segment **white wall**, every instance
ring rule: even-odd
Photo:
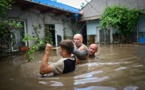
[[[87,35],[96,35],[97,31],[96,33],[96,27],[98,27],[98,25],[99,21],[95,20],[93,21],[88,21],[87,24]]]
[[[61,40],[65,39],[63,37],[63,25],[61,24],[55,24],[55,31],[56,29],[55,35],[56,41],[55,39],[56,45],[57,46],[58,46],[57,37],[57,35],[60,35],[61,36]]]
[[[96,35],[96,42],[95,40],[96,43],[99,42],[99,28],[98,30],[99,21],[97,20],[93,20],[95,21],[88,21],[87,24],[87,35]]]
[[[65,17],[66,16],[56,16],[51,13],[41,14],[39,11],[33,10],[22,11],[19,7],[13,7],[12,10],[11,10],[7,12],[9,17],[10,18],[24,20],[26,23],[26,32],[24,33],[30,33],[28,34],[32,36],[33,30],[32,24],[33,25],[38,26],[40,24],[42,27],[40,31],[40,34],[39,34],[41,38],[44,38],[44,25],[47,24],[54,24],[56,28],[56,34],[54,35],[58,35],[57,34],[62,36],[62,41],[63,39],[63,30],[64,26],[68,31],[67,33],[69,37],[70,35],[71,37],[72,33],[70,29],[68,24],[70,24],[70,19]],[[33,42],[30,42],[29,45],[33,44]],[[65,22],[65,23],[63,22],[64,20]]]

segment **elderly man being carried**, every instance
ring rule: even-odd
[[[74,48],[75,46],[73,53],[79,60],[86,60],[88,57],[88,50],[87,46],[83,44],[83,38],[81,34],[75,34],[73,39],[74,43]]]

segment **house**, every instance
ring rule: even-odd
[[[105,43],[103,42],[111,43],[115,43],[115,39],[113,37],[114,33],[115,35],[115,30],[112,28],[111,28],[108,30],[99,30],[98,26],[99,24],[99,19],[104,10],[107,6],[115,6],[113,5],[120,6],[124,6],[130,8],[128,9],[132,9],[135,8],[140,10],[145,11],[145,4],[144,0],[91,0],[85,7],[80,10],[80,11],[84,13],[83,14],[80,20],[80,22],[86,22],[87,34],[87,41],[90,43]],[[140,44],[141,40],[145,43],[145,16],[140,16],[138,23],[138,25],[133,29],[132,42],[139,42]]]
[[[58,46],[58,43],[65,38],[63,37],[65,36],[72,37],[73,34],[71,28],[70,28],[72,21],[76,21],[80,14],[78,9],[64,4],[49,0],[13,0],[15,1],[13,5],[11,10],[7,11],[7,16],[8,14],[9,19],[13,19],[17,21],[20,21],[23,26],[23,28],[22,30],[16,29],[12,29],[11,31],[14,35],[15,42],[13,46],[12,44],[12,51],[18,51],[20,46],[30,46],[35,43],[32,41],[23,43],[22,40],[23,38],[25,33],[29,34],[31,37],[35,33],[33,29],[33,26],[38,27],[42,27],[40,28],[39,29],[39,34],[40,39],[44,39],[43,38],[48,35],[44,32],[47,31],[48,31],[51,33],[52,37],[52,41],[54,46]]]

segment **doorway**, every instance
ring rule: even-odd
[[[55,25],[53,24],[45,24],[45,36],[50,35],[51,35],[52,41],[52,45],[55,46],[56,45],[55,38]]]
[[[61,40],[61,36],[59,35],[57,35],[57,40],[58,46]]]
[[[110,29],[101,29],[103,30],[99,30],[99,35],[100,33],[99,37],[100,35],[100,42],[103,43],[110,43]]]

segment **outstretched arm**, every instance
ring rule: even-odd
[[[46,44],[45,53],[43,57],[43,58],[42,62],[40,66],[40,74],[47,74],[51,72],[52,72],[52,71],[49,65],[48,66],[49,55],[50,57],[51,45],[50,44]]]
[[[82,47],[78,49],[76,48],[74,48],[73,54],[80,59],[82,58],[86,58],[86,57],[88,54],[88,52],[85,47]]]

